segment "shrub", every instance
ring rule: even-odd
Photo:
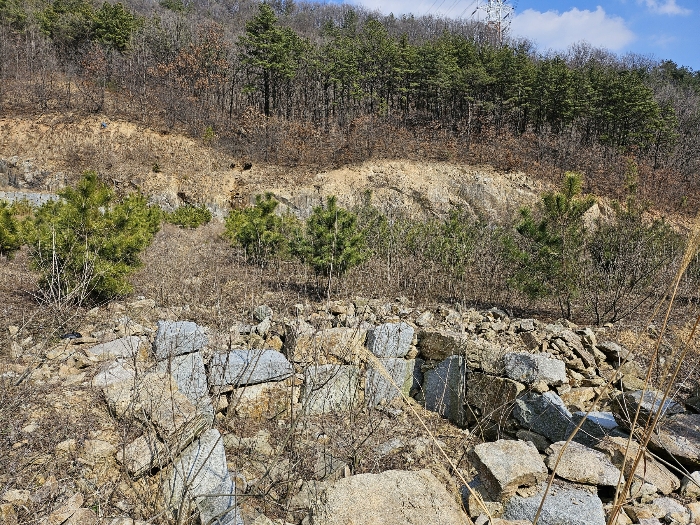
[[[578,173],[566,172],[560,192],[549,192],[544,194],[539,207],[535,214],[527,208],[521,210],[521,222],[516,228],[520,237],[510,244],[510,252],[518,266],[512,279],[513,284],[532,298],[556,297],[562,314],[567,319],[571,317],[572,299],[578,296],[585,245],[583,215],[594,203],[593,197],[581,197],[582,177]]]
[[[130,292],[131,288],[125,277],[140,265],[139,255],[150,243],[160,226],[160,213],[157,208],[149,207],[143,195],[133,194],[121,200],[116,200],[112,191],[99,181],[96,172],[88,171],[75,189],[69,188],[60,193],[61,200],[44,204],[37,212],[29,241],[32,264],[41,274],[40,287],[46,299],[59,305],[70,304],[81,304],[89,299],[103,300]]]
[[[173,212],[165,214],[164,218],[166,222],[177,225],[183,228],[191,228],[193,229],[210,222],[212,218],[211,212],[204,206],[193,206],[188,204],[179,207]]]
[[[258,264],[265,265],[273,255],[282,256],[286,251],[288,234],[296,228],[296,220],[290,216],[281,217],[276,214],[278,203],[270,192],[263,196],[257,194],[254,206],[240,210],[232,210],[225,222],[227,237],[244,248],[247,258]]]
[[[4,201],[0,201],[0,256],[4,256],[11,259],[15,252],[20,248],[22,244],[21,227],[19,222],[15,216],[13,207],[9,205]]]
[[[314,208],[312,213],[307,220],[305,235],[296,240],[292,248],[294,253],[304,262],[311,266],[317,275],[328,278],[327,293],[329,296],[333,277],[343,275],[347,270],[364,262],[371,255],[366,246],[365,234],[357,226],[357,219],[355,214],[338,207],[335,195],[327,198],[326,204]]]

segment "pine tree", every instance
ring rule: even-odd
[[[140,263],[139,255],[149,244],[160,226],[160,210],[148,206],[145,198],[141,195],[132,195],[116,201],[113,191],[100,182],[95,172],[87,172],[76,188],[68,188],[60,193],[61,200],[44,204],[37,212],[32,232],[29,236],[30,254],[34,266],[42,275],[40,286],[47,299],[59,305],[81,304],[90,299],[103,300],[127,293],[132,289],[126,278]]]
[[[571,317],[572,299],[578,295],[584,246],[585,247],[583,215],[595,202],[592,197],[581,197],[582,177],[578,173],[566,172],[560,192],[549,192],[544,195],[536,215],[528,208],[521,210],[522,220],[516,229],[520,236],[520,246],[510,245],[511,253],[520,265],[514,277],[514,284],[532,298],[555,297],[559,304],[562,315],[567,318]]]
[[[0,256],[4,256],[11,259],[14,254],[22,245],[20,228],[20,224],[14,216],[12,207],[3,201],[0,201]]]
[[[327,198],[326,204],[314,208],[306,223],[306,235],[296,241],[292,247],[294,253],[304,262],[310,265],[317,275],[327,278],[326,295],[330,296],[333,276],[341,276],[351,268],[362,263],[371,255],[366,246],[365,234],[358,229],[356,215],[337,206],[337,200],[334,195]]]

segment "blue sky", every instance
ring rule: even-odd
[[[680,65],[700,71],[700,0],[611,0],[607,1],[569,0],[562,1],[540,0],[509,0],[510,5],[515,4],[515,15],[512,21],[511,33],[516,36],[523,36],[536,42],[540,50],[563,50],[573,43],[585,40],[596,47],[604,47],[619,54],[634,53],[672,60]],[[416,15],[431,14],[453,17],[469,17],[478,3],[487,4],[486,0],[350,0],[366,7],[396,14],[412,13]]]

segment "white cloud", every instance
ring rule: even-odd
[[[692,10],[683,7],[676,4],[676,0],[667,0],[663,1],[653,0],[644,0],[642,1],[638,0],[638,3],[642,3],[647,6],[647,8],[656,13],[668,15],[688,15],[692,13]]]
[[[536,42],[542,50],[550,49],[557,50],[562,50],[577,42],[585,41],[596,47],[602,47],[614,51],[619,51],[636,38],[634,33],[628,28],[625,22],[621,17],[608,15],[600,5],[595,11],[574,9],[561,13],[554,11],[540,12],[532,9],[528,9],[516,15],[512,22],[511,35],[525,37]]]

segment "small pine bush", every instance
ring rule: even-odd
[[[204,206],[194,206],[187,204],[189,205],[180,206],[173,212],[165,214],[165,221],[172,224],[180,226],[182,228],[189,228],[193,229],[208,223],[211,221],[212,217],[211,212]]]
[[[12,258],[16,251],[21,247],[22,243],[21,227],[19,222],[15,216],[13,207],[9,205],[4,201],[0,201],[0,256],[4,256],[8,258]]]
[[[88,171],[75,189],[69,187],[60,193],[61,200],[47,203],[38,209],[29,237],[30,255],[33,265],[41,274],[40,287],[46,299],[58,305],[81,304],[88,300],[104,300],[128,293],[132,290],[126,277],[140,265],[139,255],[150,243],[160,227],[160,210],[148,206],[144,196],[135,193],[118,201],[111,190],[98,180],[97,174],[93,171]]]
[[[367,260],[371,254],[366,245],[365,233],[357,227],[357,219],[356,215],[337,206],[337,200],[335,196],[329,196],[325,204],[314,208],[312,213],[307,220],[305,235],[295,241],[292,248],[295,255],[312,268],[316,274],[327,278],[327,293],[329,296],[333,277],[342,275],[351,268],[359,265]]]
[[[273,256],[285,256],[288,249],[288,239],[296,228],[296,219],[289,215],[282,217],[276,214],[278,203],[270,192],[263,195],[257,195],[255,199],[255,205],[241,210],[232,210],[225,222],[226,230],[226,236],[236,244],[244,248],[247,257],[253,262],[264,266]]]

